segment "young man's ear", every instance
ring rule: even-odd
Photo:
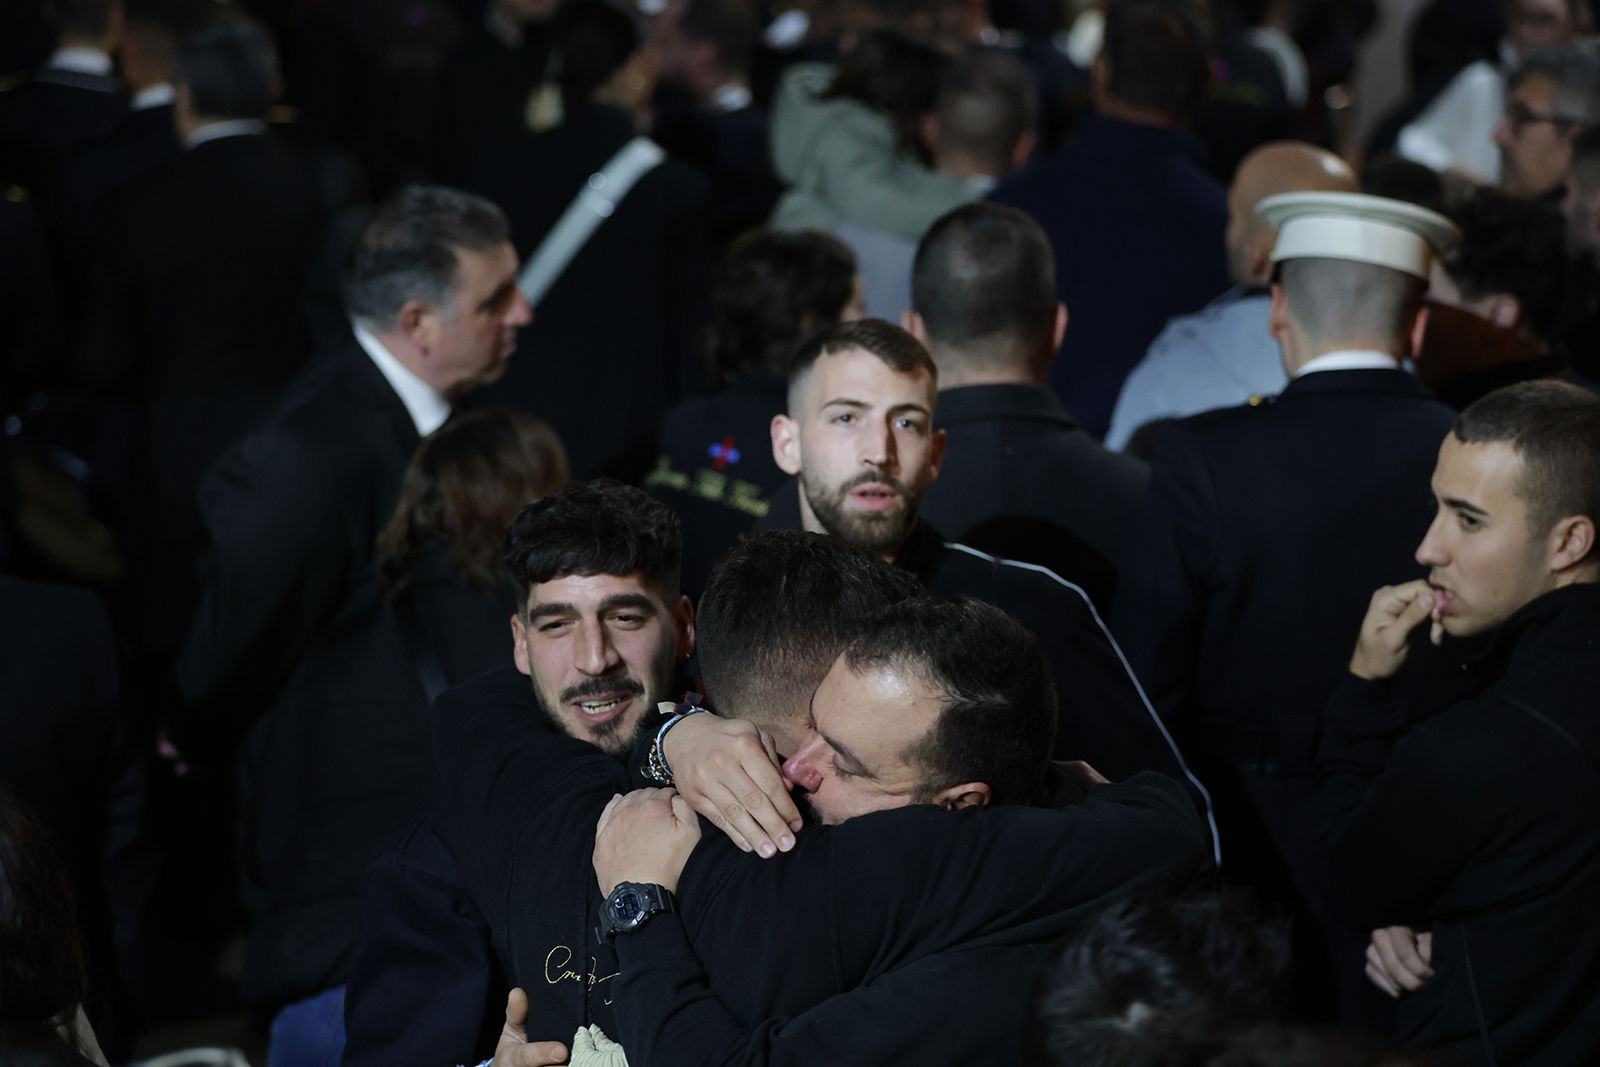
[[[509,618],[513,641],[513,656],[515,665],[519,672],[531,677],[531,659],[527,645],[528,637],[527,631],[519,614],[515,613]]]
[[[694,653],[696,632],[693,606],[688,596],[680,595],[673,607],[673,616],[677,632],[676,657],[680,663],[690,658]]]
[[[785,413],[773,417],[770,426],[771,443],[774,462],[786,475],[797,476],[801,469],[801,454],[798,430],[798,425]]]
[[[902,328],[912,335],[924,348],[928,347],[928,339],[925,324],[920,314],[913,309],[907,308],[902,312],[901,321]]]
[[[1425,303],[1419,310],[1413,324],[1410,337],[1410,350],[1407,354],[1408,358],[1415,359],[1421,354],[1431,308]]]
[[[1270,286],[1271,300],[1269,315],[1269,334],[1281,345],[1286,345],[1289,331],[1289,317],[1285,293],[1282,284],[1274,283]]]
[[[934,803],[946,810],[952,811],[970,807],[986,807],[991,803],[992,795],[990,788],[986,783],[966,783],[947,788],[935,796]]]
[[[1553,572],[1559,573],[1590,560],[1595,547],[1596,531],[1595,521],[1586,516],[1573,516],[1558,520],[1550,535],[1550,567]]]
[[[1057,352],[1060,348],[1067,331],[1069,323],[1069,314],[1067,306],[1061,302],[1057,302],[1053,326],[1052,352]]]

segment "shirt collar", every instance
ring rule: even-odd
[[[372,333],[360,324],[352,322],[355,339],[392,387],[406,408],[420,436],[426,437],[444,423],[450,415],[450,404],[439,392],[396,359]]]
[[[729,83],[721,86],[712,93],[709,101],[712,109],[720,113],[731,113],[749,107],[754,99],[751,90],[745,86],[735,83]]]
[[[52,55],[46,65],[47,68],[94,75],[111,76],[113,69],[112,61],[109,55],[97,49],[77,46],[60,48]]]
[[[129,103],[130,109],[135,111],[152,109],[172,105],[175,100],[175,89],[171,83],[158,83],[140,90],[133,95]]]
[[[184,148],[191,149],[204,143],[229,137],[264,134],[267,129],[266,123],[257,119],[231,119],[208,123],[196,129],[184,139]]]
[[[1393,370],[1402,368],[1402,361],[1395,356],[1373,350],[1338,350],[1314,357],[1296,370],[1293,376],[1298,378],[1308,374],[1335,370],[1380,369]]]

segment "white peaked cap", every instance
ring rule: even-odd
[[[1350,260],[1392,268],[1428,281],[1432,255],[1445,253],[1460,239],[1460,231],[1444,215],[1409,203],[1362,194],[1327,192],[1303,192],[1276,195],[1263,199],[1255,209],[1279,233],[1273,252],[1273,263],[1302,258],[1324,258]]]

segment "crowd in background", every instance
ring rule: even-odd
[[[1381,14],[1372,0],[14,0],[0,15],[0,1061],[128,1063],[189,1041],[160,1034],[245,1010],[272,1064],[538,1062],[532,1041],[548,984],[554,1040],[571,1042],[569,1019],[625,1037],[629,1063],[911,1062],[989,1032],[991,1062],[1141,1064],[1585,1064],[1600,1055],[1600,846],[1592,637],[1600,468],[1600,40],[1588,0],[1432,0],[1410,32],[1407,95],[1359,135],[1347,106],[1361,44]],[[755,809],[795,791],[833,832],[890,804],[1107,810],[1130,834],[1107,845],[1072,822],[1025,824],[1033,838],[1124,854],[1127,871],[1034,869],[1004,815],[986,843],[923,831],[856,837],[912,874],[911,841],[948,851],[927,882],[984,917],[986,935],[918,925],[885,904],[884,928],[928,951],[853,969],[849,919],[760,922],[753,901],[791,907],[800,890],[736,880],[703,926],[685,897],[686,944],[734,1019],[706,1015],[680,958],[617,946],[617,1016],[595,1016],[596,961],[557,976],[510,900],[594,932],[590,853],[604,892],[607,814],[506,781],[582,777],[481,708],[527,699],[600,758],[596,790],[670,784],[746,850],[796,846]],[[946,710],[995,704],[1009,723],[882,746],[916,782],[900,791],[837,745],[835,659],[862,673],[914,660]],[[787,938],[839,938],[829,1012],[745,964],[769,926]],[[679,727],[671,769],[653,706],[688,694],[728,723],[727,749],[764,766],[731,816],[700,723]],[[605,587],[604,625],[662,633],[550,653]],[[1000,785],[1022,751],[1061,761],[1050,801]],[[1047,919],[1006,894],[1032,876],[1073,898]],[[583,886],[523,868],[570,849]],[[1051,713],[1030,735],[1012,713],[1032,702]],[[799,530],[854,546],[848,553],[772,532]],[[461,688],[514,670],[512,690]]]

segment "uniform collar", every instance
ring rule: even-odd
[[[75,46],[58,49],[46,63],[46,69],[111,77],[113,70],[113,64],[110,56],[100,50],[88,47]]]
[[[184,140],[184,147],[189,150],[209,142],[231,137],[260,135],[265,133],[267,129],[266,123],[257,119],[228,119],[205,124],[192,131]]]
[[[1393,355],[1373,350],[1337,350],[1316,356],[1297,369],[1293,377],[1298,378],[1314,373],[1342,370],[1401,370],[1401,362]]]
[[[132,96],[129,102],[130,109],[136,111],[148,110],[172,105],[175,100],[175,90],[173,84],[164,82],[142,88]]]

